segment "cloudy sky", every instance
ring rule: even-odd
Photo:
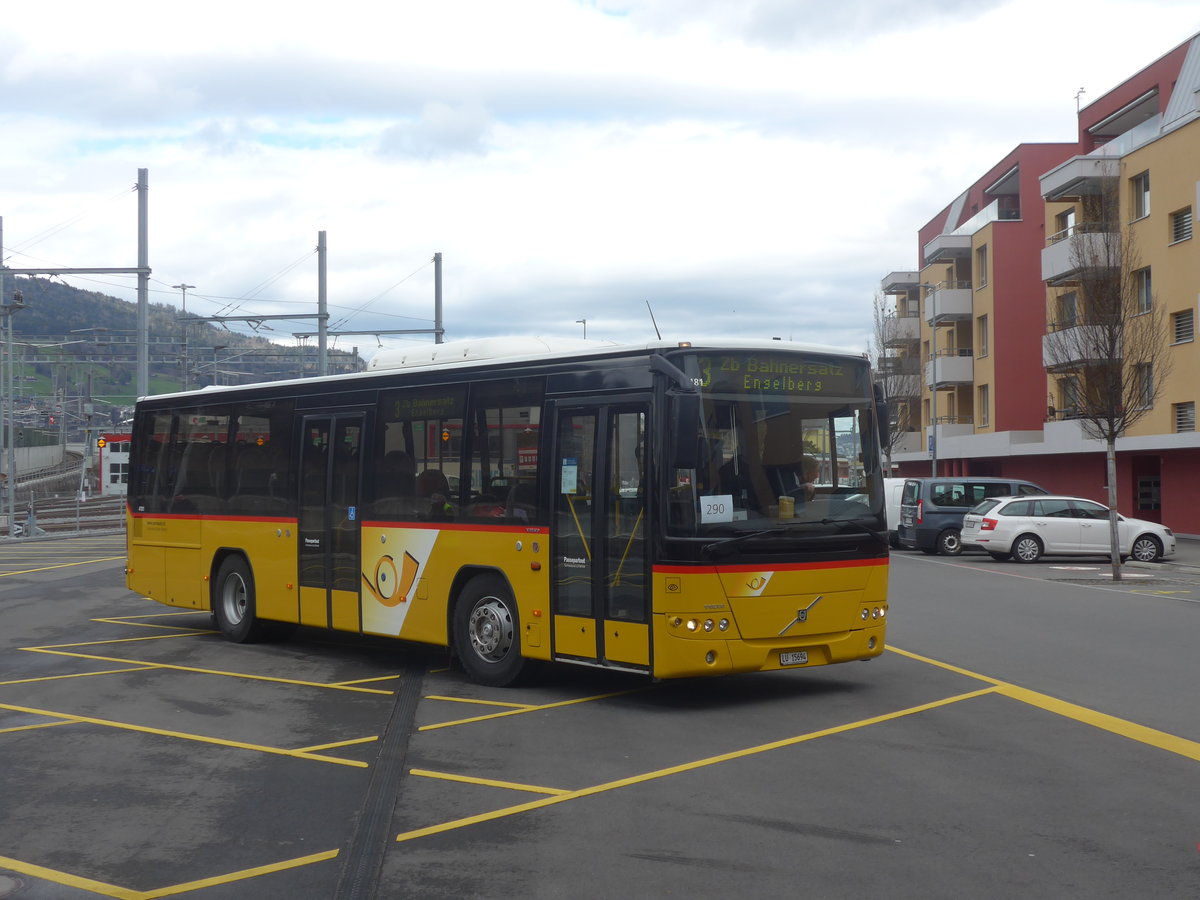
[[[872,300],[886,272],[916,267],[916,230],[1019,142],[1074,140],[1077,92],[1087,103],[1200,30],[1200,7],[1192,0],[576,0],[329,2],[69,2],[9,4],[0,20],[0,196],[4,263],[11,268],[133,266],[137,261],[137,169],[149,169],[151,300],[179,304],[174,284],[189,283],[188,311],[202,315],[315,313],[318,232],[327,232],[331,327],[346,330],[433,328],[433,253],[442,252],[446,338],[519,334],[583,336],[619,340],[653,338],[648,302],[666,339],[727,334],[794,338],[865,349],[870,339]],[[133,276],[71,276],[71,284],[134,300]],[[371,350],[432,337],[338,337],[336,347]],[[315,326],[299,319],[274,323],[276,340]]]

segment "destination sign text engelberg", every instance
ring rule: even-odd
[[[799,394],[804,395],[836,394],[840,396],[853,396],[859,393],[855,386],[855,368],[838,363],[784,356],[760,355],[726,355],[697,357],[701,389],[719,392]]]

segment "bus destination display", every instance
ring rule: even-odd
[[[780,355],[747,353],[743,354],[723,354],[694,357],[695,370],[689,365],[685,371],[695,376],[702,390],[717,393],[761,393],[796,396],[836,395],[840,397],[863,396],[864,388],[861,382],[866,367],[822,359]]]

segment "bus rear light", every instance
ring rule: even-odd
[[[985,518],[982,519],[980,530],[983,531],[991,531],[995,529],[998,524],[998,520],[993,518]]]

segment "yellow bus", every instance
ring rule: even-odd
[[[533,660],[572,663],[670,678],[815,666],[877,656],[884,650],[888,558],[879,437],[886,421],[863,356],[789,341],[734,340],[616,345],[599,342],[491,338],[380,352],[363,373],[154,396],[138,401],[132,438],[127,516],[129,589],[169,606],[208,611],[230,641],[251,642],[272,622],[293,623],[450,647],[469,678],[488,685],[514,684]]]

